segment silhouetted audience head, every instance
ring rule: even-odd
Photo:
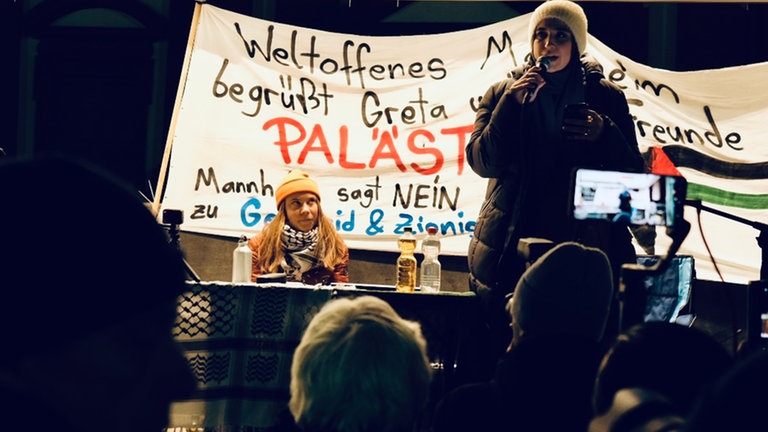
[[[521,432],[548,431],[585,431],[591,417],[591,397],[596,371],[603,352],[600,343],[608,317],[613,291],[612,271],[607,256],[601,251],[572,241],[556,245],[538,257],[522,275],[507,306],[513,330],[512,340],[506,353],[502,355],[490,380],[462,385],[448,392],[437,404],[434,425],[435,432],[506,430]]]
[[[7,427],[15,430],[43,424],[63,431],[96,432],[106,429],[113,431],[160,430],[168,425],[170,403],[193,392],[195,380],[170,331],[176,315],[176,298],[185,288],[184,264],[177,251],[168,244],[167,235],[135,191],[103,171],[84,162],[60,156],[43,156],[35,158],[4,159],[0,164],[0,198],[4,204],[0,213],[2,264],[0,279],[5,307],[0,319],[4,353],[0,359],[0,398],[5,402],[0,409]]]
[[[638,405],[646,400],[657,405],[665,399],[669,413],[684,417],[688,414],[697,395],[733,364],[733,358],[726,348],[710,335],[698,329],[664,321],[652,321],[636,324],[618,336],[603,358],[597,375],[593,397],[593,408],[595,417],[606,416],[619,419],[621,412],[628,413],[639,407],[628,404],[616,407],[618,392],[623,389],[637,388],[641,390],[644,397],[638,399]]]
[[[641,388],[625,388],[620,390],[615,394],[609,411],[593,419],[590,423],[588,432],[671,432],[682,431],[686,423],[686,417],[677,411],[672,401],[657,392]]]
[[[508,306],[513,330],[513,342],[529,335],[572,334],[596,341],[602,340],[608,318],[613,292],[613,278],[610,263],[606,255],[599,249],[588,247],[575,242],[565,242],[557,245],[541,256],[527,269],[518,282]]]
[[[407,432],[413,429],[420,416],[428,395],[431,377],[431,368],[426,352],[426,342],[418,323],[401,318],[389,304],[378,297],[361,296],[354,298],[339,298],[326,303],[309,324],[294,354],[291,371],[290,398],[289,407],[298,427],[305,431],[361,432],[365,431],[396,432]]]
[[[758,431],[766,429],[766,408],[768,404],[768,351],[762,350],[757,350],[743,358],[740,358],[734,366],[702,393],[696,402],[689,418],[686,432]]]

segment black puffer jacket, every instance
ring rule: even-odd
[[[467,161],[476,174],[489,179],[486,194],[468,250],[470,286],[484,302],[501,303],[505,294],[512,291],[524,267],[517,255],[517,241],[525,237],[542,237],[556,242],[572,240],[604,249],[617,271],[621,263],[635,260],[630,234],[626,227],[607,226],[584,228],[573,223],[567,212],[567,197],[571,188],[570,177],[574,168],[581,167],[642,172],[643,166],[627,101],[621,89],[606,79],[600,65],[586,56],[569,66],[579,69],[580,76],[578,94],[582,94],[586,102],[604,118],[604,130],[595,142],[575,144],[564,140],[543,139],[547,135],[536,129],[532,120],[526,116],[527,107],[522,106],[504,91],[531,65],[522,66],[511,73],[513,78],[499,82],[490,87],[482,98],[470,140],[466,148]],[[535,199],[553,199],[562,200],[562,212],[526,215],[526,210]],[[527,217],[528,225],[544,227],[543,232],[526,232],[520,225]]]

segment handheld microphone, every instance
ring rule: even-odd
[[[536,61],[535,66],[539,68],[546,73],[551,65],[552,58],[546,56],[542,56]],[[523,105],[529,103],[531,95],[535,90],[535,88],[527,90],[524,96]]]
[[[536,65],[538,67],[544,71],[546,73],[551,65],[551,61],[552,61],[551,57],[543,56],[537,60]]]

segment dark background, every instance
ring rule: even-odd
[[[5,89],[0,96],[0,145],[10,157],[54,150],[89,158],[130,183],[151,198],[162,164],[195,4],[194,0],[0,0],[0,81]],[[592,1],[580,2],[588,16],[590,33],[612,49],[640,63],[674,71],[717,69],[768,61],[768,3],[661,3]],[[481,26],[531,12],[540,2],[348,0],[222,0],[207,2],[229,10],[277,22],[322,30],[362,35],[406,35],[448,32]],[[695,280],[691,309],[698,318],[694,325],[704,328],[730,349],[744,336],[746,286]],[[204,281],[229,280],[234,239],[182,233],[182,246],[189,262]],[[353,251],[350,272],[360,283],[393,284],[395,255],[376,251]],[[443,287],[450,291],[467,291],[466,257],[443,257]],[[85,191],[72,191],[72,197],[98,213],[98,202]],[[123,226],[107,234],[119,238]],[[3,203],[4,212],[11,203]]]
[[[0,0],[0,49],[3,54],[1,78],[7,90],[0,99],[0,146],[11,156],[53,150],[80,155],[96,161],[151,196],[162,161],[195,3],[191,0]],[[655,67],[679,71],[723,68],[768,61],[768,33],[763,29],[768,20],[768,3],[710,3],[612,2],[580,2],[589,17],[589,32],[614,50],[638,62]],[[372,35],[404,35],[446,32],[476,27],[531,12],[540,2],[349,0],[224,0],[207,2],[237,12],[274,21],[335,32]]]

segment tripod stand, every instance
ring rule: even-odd
[[[643,322],[647,299],[644,283],[645,277],[658,275],[666,271],[689,232],[691,227],[690,223],[681,218],[674,228],[669,226],[666,232],[673,240],[665,256],[653,265],[648,267],[637,264],[622,264],[618,296],[619,300],[619,333],[623,332],[633,325]]]
[[[181,255],[182,251],[180,246],[179,231],[179,226],[183,221],[183,212],[180,210],[163,210],[163,224],[167,225],[169,236],[169,244],[172,245]],[[200,282],[200,278],[191,267],[184,257],[182,256],[182,258],[188,277],[196,282]]]

